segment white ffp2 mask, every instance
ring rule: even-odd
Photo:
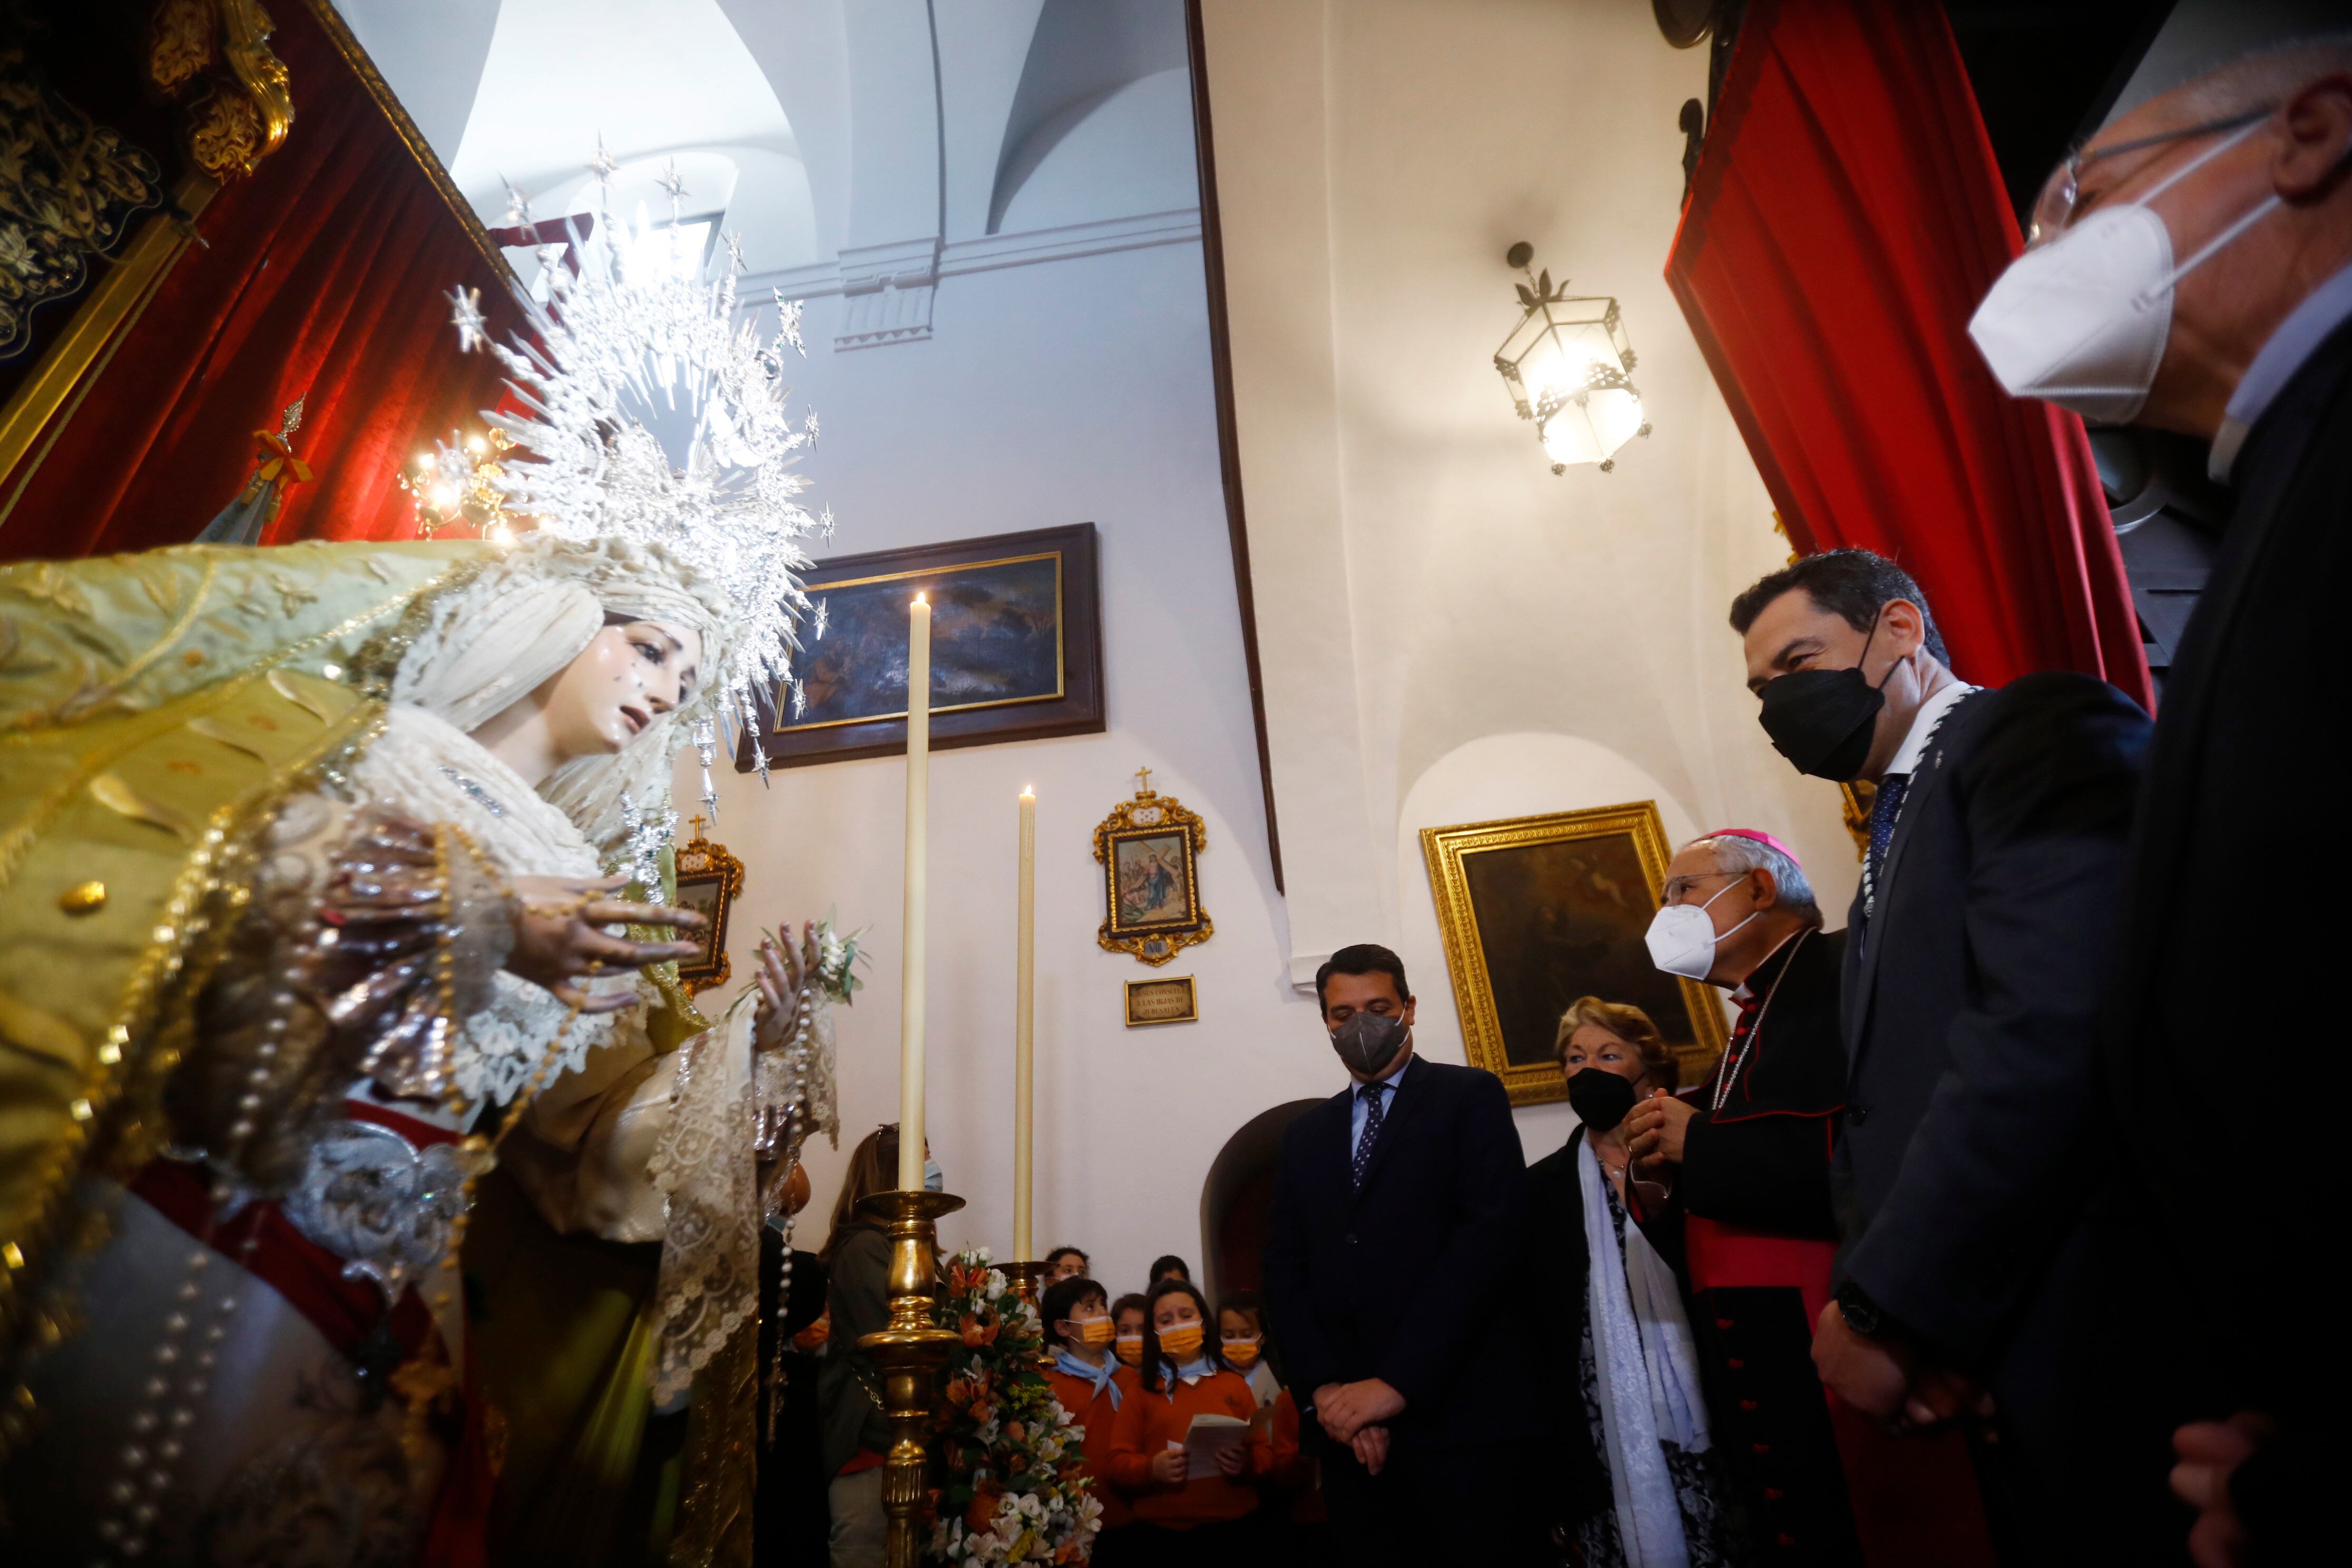
[[[1705,980],[1713,967],[1718,939],[1706,912],[1712,903],[1746,879],[1744,873],[1700,906],[1679,904],[1659,908],[1644,937],[1654,966],[1664,973],[1695,980]],[[1759,916],[1760,909],[1722,935],[1729,937]]]
[[[1998,379],[2013,396],[2037,398],[2073,410],[2094,424],[2122,425],[2138,416],[2163,356],[2171,325],[2174,288],[2178,281],[2283,203],[2273,192],[2176,268],[2169,228],[2147,204],[2195,170],[2264,126],[2258,120],[2223,139],[2172,173],[2131,205],[2100,210],[2011,261],[1970,319],[1969,332]]]

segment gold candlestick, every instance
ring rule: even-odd
[[[859,1210],[884,1225],[892,1241],[887,1282],[891,1306],[889,1325],[858,1341],[882,1374],[886,1416],[895,1436],[885,1467],[883,1491],[887,1525],[887,1560],[889,1568],[919,1568],[922,1554],[919,1521],[927,1488],[927,1435],[935,1411],[937,1375],[961,1338],[934,1323],[934,1307],[940,1286],[936,1240],[936,1218],[964,1206],[961,1197],[918,1189],[877,1193],[861,1201]]]
[[[1022,1259],[1002,1264],[997,1266],[1015,1286],[1020,1299],[1034,1307],[1039,1304],[1042,1293],[1038,1288],[1047,1266],[1040,1260]]]

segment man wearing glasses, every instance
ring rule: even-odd
[[[2341,712],[2341,599],[2352,554],[2352,33],[2254,56],[2190,81],[2120,118],[2053,174],[2037,209],[2032,244],[1989,293],[1970,329],[2004,385],[2108,423],[2136,423],[2210,441],[2210,471],[2238,496],[2221,555],[2172,665],[2142,799],[2121,968],[2105,1033],[2109,1097],[2126,1158],[2095,1206],[2146,1217],[2170,1243],[2165,1279],[2139,1283],[2154,1302],[2187,1295],[2142,1378],[2176,1420],[2174,1491],[2200,1511],[2188,1547],[2204,1567],[2290,1560],[2338,1516],[2344,1357],[2290,1331],[2212,1331],[2260,1307],[2252,1285],[2325,1253],[2307,1224],[2343,1213],[2340,1165],[2326,1134],[2255,1138],[2242,1180],[2217,1170],[2210,1152],[2237,1104],[2210,1066],[2215,1023],[2243,1003],[2249,983],[2340,975],[2343,944],[2333,920],[2267,919],[2255,882],[2295,860],[2289,827],[2334,820],[2347,795],[2340,771],[2314,764],[2312,743]]]

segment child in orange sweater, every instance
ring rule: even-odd
[[[1228,1365],[1215,1339],[1206,1300],[1190,1281],[1168,1277],[1156,1283],[1148,1296],[1139,1385],[1117,1412],[1107,1470],[1112,1484],[1131,1499],[1137,1521],[1138,1563],[1242,1567],[1261,1562],[1260,1532],[1253,1517],[1260,1500],[1253,1481],[1270,1473],[1275,1458],[1263,1425],[1254,1421],[1259,1405],[1248,1382]],[[1215,1472],[1194,1474],[1183,1447],[1194,1418],[1208,1414],[1249,1423],[1244,1442],[1220,1451]]]
[[[1040,1309],[1049,1361],[1044,1372],[1055,1397],[1071,1418],[1085,1427],[1083,1455],[1104,1510],[1091,1561],[1098,1568],[1112,1568],[1129,1560],[1128,1539],[1133,1532],[1134,1513],[1124,1497],[1108,1482],[1103,1465],[1110,1450],[1117,1412],[1137,1393],[1137,1373],[1109,1355],[1114,1329],[1104,1288],[1081,1276],[1061,1279],[1046,1289]]]
[[[1131,1369],[1139,1368],[1142,1363],[1143,1332],[1146,1316],[1146,1299],[1141,1293],[1129,1293],[1119,1298],[1113,1303],[1110,1310],[1114,1323],[1114,1354],[1121,1363]]]

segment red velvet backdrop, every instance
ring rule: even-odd
[[[1862,545],[1899,561],[1923,585],[1962,676],[1992,685],[2048,667],[2095,673],[2152,707],[2150,682],[2123,568],[2080,419],[2043,404],[2013,400],[1997,384],[1965,331],[1969,317],[2021,241],[1942,6],[1880,0],[1754,0],[1742,25],[1666,272],[1798,551]]]
[[[395,482],[404,460],[499,399],[499,374],[487,354],[459,355],[446,293],[460,283],[479,289],[493,328],[503,338],[515,318],[499,278],[305,3],[272,6],[278,27],[269,46],[289,68],[297,119],[284,145],[249,179],[226,186],[197,220],[205,246],[186,248],[0,527],[0,559],[59,558],[189,542],[241,489],[254,468],[254,430],[278,428],[282,408],[302,395],[308,405],[293,446],[318,477],[290,489],[268,538],[400,538],[415,533],[409,499]]]

